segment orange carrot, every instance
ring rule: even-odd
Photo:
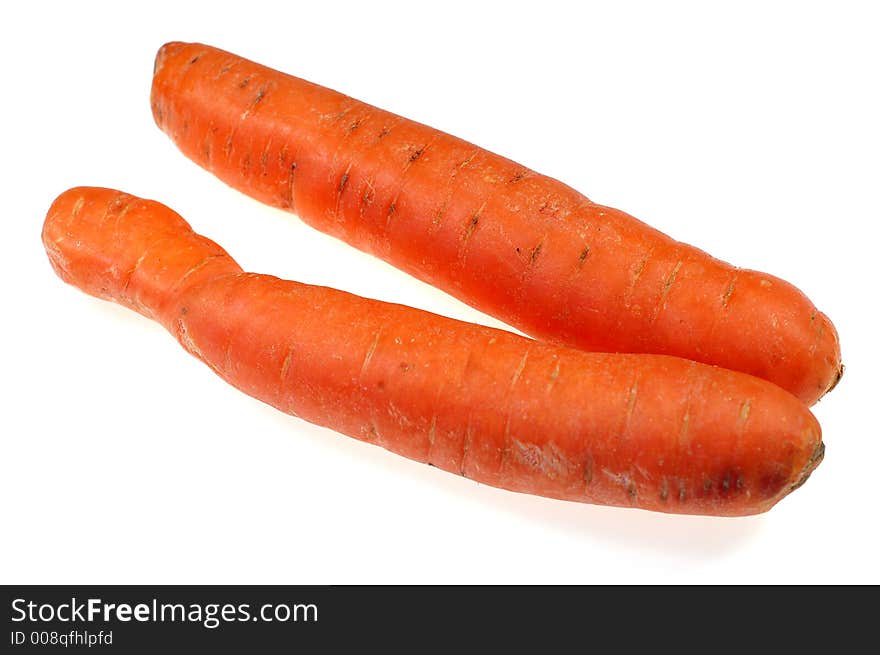
[[[834,385],[842,372],[837,334],[831,322],[795,287],[777,278],[726,264],[691,246],[677,242],[619,210],[595,204],[566,185],[447,134],[365,104],[341,94],[202,44],[167,43],[157,55],[152,89],[154,119],[187,156],[231,186],[270,205],[293,211],[309,224],[377,256],[539,339],[589,350],[670,354],[738,370],[770,380],[811,404]]]
[[[590,353],[535,341],[508,332],[446,318],[412,308],[362,298],[343,292],[246,272],[217,244],[194,233],[182,218],[164,205],[108,189],[74,188],[59,196],[47,214],[42,238],[53,267],[62,279],[93,295],[125,305],[163,324],[189,352],[239,389],[287,413],[489,485],[561,499],[683,513],[742,515],[765,511],[807,478],[824,453],[819,426],[806,406],[772,383],[740,373],[668,356]]]

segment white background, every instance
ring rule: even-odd
[[[3,292],[0,465],[0,583],[569,583],[880,582],[878,520],[880,437],[876,415],[880,164],[879,23],[869,3],[606,3],[348,2],[320,2],[150,3],[133,10],[128,3],[16,3],[5,8],[2,29]],[[765,270],[798,284],[840,329],[847,374],[838,388],[814,408],[827,442],[827,458],[808,483],[766,515],[740,519],[681,517],[561,502],[504,492],[441,472],[287,416],[232,389],[184,351],[157,324],[60,283],[49,267],[39,239],[44,214],[55,195],[74,185],[109,186],[162,201],[229,250],[246,269],[332,286],[494,326],[499,323],[388,266],[224,186],[181,155],[153,123],[148,100],[154,51],[167,40],[204,41],[443,129],[565,181],[598,202],[622,208],[674,236],[742,266]]]

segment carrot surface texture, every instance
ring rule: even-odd
[[[235,387],[285,412],[488,485],[561,499],[680,513],[744,515],[765,511],[805,480],[824,455],[820,427],[809,410],[793,396],[773,384],[745,374],[664,355],[590,353],[335,290],[243,271],[219,245],[193,232],[184,219],[164,205],[106,188],[73,188],[57,198],[47,215],[41,236],[53,268],[62,279],[95,296],[117,302],[161,323],[187,350]]]
[[[202,44],[168,43],[157,54],[151,94],[153,117],[184,154],[231,186],[265,203],[291,211],[309,224],[376,256],[539,339],[594,351],[668,354],[738,370],[772,381],[811,405],[834,385],[842,373],[838,336],[831,322],[794,286],[770,275],[737,268],[672,239],[619,210],[596,204],[566,185],[450,135],[368,105],[333,91]]]

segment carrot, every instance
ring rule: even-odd
[[[832,323],[794,286],[766,274],[737,268],[672,239],[619,210],[595,204],[566,185],[454,137],[313,84],[202,44],[168,43],[157,54],[151,95],[154,119],[186,155],[236,189],[273,206],[290,210],[313,226],[377,256],[539,339],[589,350],[669,354],[742,371],[770,380],[811,404],[837,383],[842,371],[838,338]]]
[[[744,515],[765,511],[806,479],[824,454],[819,425],[804,404],[772,383],[744,374],[664,355],[589,353],[334,290],[246,272],[217,244],[193,232],[181,216],[161,204],[108,189],[74,188],[60,195],[47,214],[42,239],[52,265],[62,279],[93,295],[125,305],[161,323],[190,352],[239,389],[287,413],[488,485],[561,499],[681,513]]]

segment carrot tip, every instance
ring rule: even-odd
[[[186,45],[181,42],[168,42],[159,48],[154,61],[154,67],[153,72],[154,76],[161,69],[169,55],[173,54]]]
[[[837,370],[836,374],[834,378],[828,387],[825,391],[823,395],[824,395],[830,392],[837,386],[841,379],[845,370],[845,365],[841,362]]]
[[[811,455],[804,468],[799,478],[789,489],[788,493],[791,493],[803,485],[809,478],[812,473],[818,466],[824,458],[825,450],[825,445],[823,441],[820,441]]]

